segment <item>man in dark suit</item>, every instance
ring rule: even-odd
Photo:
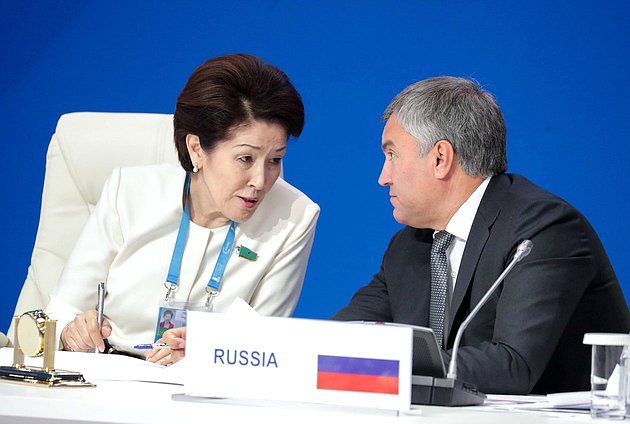
[[[566,202],[518,175],[506,174],[506,130],[501,112],[493,96],[471,80],[451,77],[437,77],[418,82],[397,95],[384,113],[385,126],[381,142],[385,160],[378,183],[389,188],[395,220],[407,226],[393,237],[383,259],[380,270],[369,284],[359,289],[348,305],[337,313],[332,319],[395,322],[431,327],[443,338],[443,358],[448,362],[457,329],[510,261],[520,243],[527,238],[533,242],[531,254],[519,262],[464,332],[458,358],[457,378],[477,385],[482,392],[515,394],[564,392],[589,389],[590,347],[582,344],[584,332],[630,332],[630,316],[626,302],[610,263],[597,235],[584,216]],[[440,269],[439,260],[432,265],[432,246],[434,241],[448,236],[445,264]],[[443,277],[446,294],[440,292],[439,274]],[[446,297],[442,310],[437,306]]]

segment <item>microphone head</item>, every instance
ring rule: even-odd
[[[533,246],[533,244],[531,240],[524,240],[518,246],[514,257],[519,261],[525,257],[530,253]]]

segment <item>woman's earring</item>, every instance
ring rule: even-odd
[[[197,173],[199,169],[198,169],[196,165],[194,165],[193,168],[192,172],[195,173]]]

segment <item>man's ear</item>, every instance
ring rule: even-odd
[[[434,160],[434,174],[437,179],[445,179],[451,172],[456,163],[455,151],[451,143],[447,140],[438,140],[433,148]]]

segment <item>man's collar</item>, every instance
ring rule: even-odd
[[[462,205],[458,209],[449,221],[445,229],[448,232],[452,234],[459,239],[466,241],[470,232],[474,219],[484,194],[492,177],[488,177],[482,182]]]

